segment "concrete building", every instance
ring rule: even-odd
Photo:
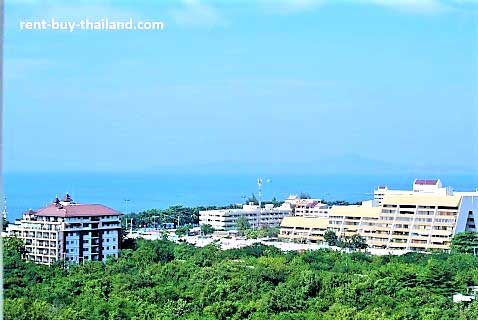
[[[292,209],[292,213],[294,216],[311,217],[322,217],[327,215],[330,208],[327,204],[322,203],[321,199],[302,199],[296,196],[292,195],[285,200],[285,203],[290,205]]]
[[[374,199],[377,205],[381,205],[383,199],[385,195],[413,195],[419,193],[426,195],[444,196],[453,194],[452,188],[448,187],[443,187],[440,179],[429,180],[419,179],[415,179],[413,183],[412,190],[397,190],[389,189],[387,186],[383,185],[374,190]]]
[[[238,217],[243,217],[247,219],[249,223],[252,227],[274,227],[279,226],[283,218],[292,214],[292,209],[290,205],[286,203],[278,207],[275,207],[271,204],[266,204],[263,209],[258,206],[253,204],[243,205],[243,208],[237,209],[225,209],[200,211],[199,220],[199,225],[207,224],[211,225],[216,230],[222,230],[224,231],[236,229],[236,225]]]
[[[417,251],[438,249],[443,250],[449,249],[453,235],[463,231],[476,231],[476,222],[478,218],[478,192],[454,192],[449,188],[444,188],[439,180],[415,180],[412,190],[390,190],[385,187],[379,187],[374,193],[374,200],[364,201],[361,205],[339,206],[332,206],[329,210],[327,216],[314,218],[292,217],[283,220],[279,237],[288,240],[307,242],[322,242],[324,233],[328,229],[335,231],[338,236],[350,236],[354,234],[359,234],[365,238],[371,248],[398,249]]]
[[[109,257],[118,257],[120,242],[120,235],[121,225],[119,212],[100,204],[79,204],[74,202],[68,193],[61,202],[57,197],[50,205],[36,211],[29,210],[24,213],[22,218],[7,228],[8,235],[17,237],[25,241],[26,259],[39,263],[49,265],[59,260],[63,260],[73,263],[80,263],[86,260],[102,261]]]

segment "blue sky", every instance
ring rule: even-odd
[[[6,0],[4,130],[4,167],[7,172],[27,171],[190,172],[244,172],[381,173],[385,172],[470,173],[478,166],[477,1],[402,0],[296,1],[192,1],[115,1],[75,2],[20,0]],[[164,31],[78,31],[72,32],[19,30],[19,21],[52,18],[77,21],[84,18],[160,20],[165,22]]]

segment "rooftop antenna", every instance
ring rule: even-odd
[[[125,205],[125,214],[128,214],[128,203],[132,200],[128,199],[124,199]]]
[[[3,210],[2,215],[3,213],[3,218],[5,221],[9,221],[7,219],[7,200],[5,195],[4,197],[4,201]]]
[[[262,194],[262,186],[263,182],[262,178],[258,178],[257,180],[258,190],[259,206],[260,208],[261,206],[261,204],[262,200],[261,202],[262,198],[261,200]]]
[[[262,191],[263,179],[259,177],[257,180],[258,190],[258,194],[259,210],[257,222],[257,228],[259,228],[260,223],[260,219],[262,207]],[[266,179],[265,183],[266,182],[271,182],[270,179]]]

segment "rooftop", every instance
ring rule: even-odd
[[[427,179],[416,179],[414,183],[414,184],[421,185],[434,185],[438,184],[438,179],[429,180]]]
[[[382,203],[386,205],[388,204],[399,205],[410,205],[433,206],[441,206],[458,207],[460,203],[461,196],[457,195],[448,195],[444,196],[416,194],[410,194],[408,195],[386,195],[383,200]]]
[[[82,204],[74,203],[71,197],[67,194],[65,197],[63,202],[60,202],[57,198],[49,205],[36,211],[29,210],[29,214],[33,214],[37,216],[67,217],[80,217],[103,216],[117,216],[122,214],[120,212],[106,206],[99,204]]]
[[[39,210],[34,214],[37,216],[43,216],[66,217],[79,217],[84,216],[88,217],[93,216],[98,216],[113,215],[117,216],[120,215],[120,212],[100,204],[70,204],[65,206],[61,205],[51,204],[46,207]]]

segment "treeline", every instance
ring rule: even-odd
[[[284,253],[273,247],[258,245],[246,248],[222,251],[213,244],[200,249],[186,243],[176,244],[166,241],[136,241],[132,248],[123,250],[119,259],[105,262],[89,262],[64,269],[59,265],[48,267],[23,261],[20,257],[21,243],[6,240],[4,266],[4,303],[6,319],[185,319],[261,319],[276,320],[323,319],[327,320],[374,319],[453,319],[478,320],[478,300],[468,304],[454,304],[451,296],[456,292],[466,293],[467,287],[478,284],[478,258],[468,254],[408,254],[401,256],[370,256],[356,252],[350,254],[326,250]]]
[[[130,224],[132,219],[134,227],[158,227],[162,226],[166,223],[173,223],[176,228],[179,225],[199,225],[199,212],[203,210],[228,209],[239,208],[239,206],[231,204],[227,206],[212,206],[184,207],[180,205],[170,207],[166,209],[152,209],[136,213],[130,213],[122,216],[122,225]]]
[[[203,210],[232,209],[237,209],[242,207],[242,204],[232,204],[224,206],[209,206],[185,207],[180,205],[172,206],[166,209],[153,209],[147,210],[137,213],[129,213],[122,216],[122,224],[124,227],[127,223],[129,227],[132,219],[134,229],[135,228],[160,227],[167,223],[173,223],[176,228],[178,225],[198,225],[199,221],[199,212]],[[323,202],[329,205],[339,205],[360,204],[360,202],[356,203],[350,203],[346,201],[325,201]],[[272,200],[262,201],[262,205],[268,204],[272,204],[275,206],[279,206],[285,202],[279,201],[274,197]],[[260,204],[254,193],[251,196],[245,199],[245,203],[249,203]],[[310,195],[303,193],[299,196],[305,198],[310,197]]]

